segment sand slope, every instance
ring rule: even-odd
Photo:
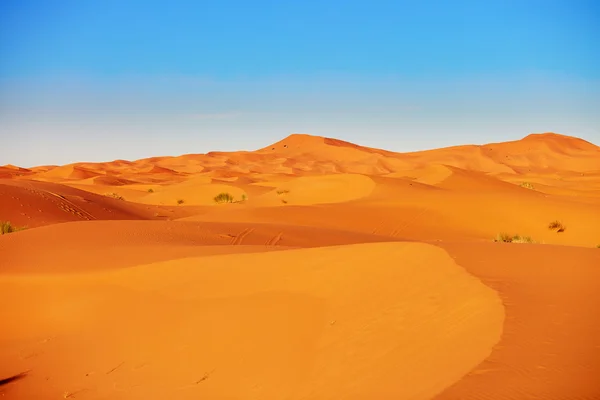
[[[26,175],[32,172],[31,171],[31,170],[14,166],[12,165],[6,165],[4,166],[0,166],[0,179],[7,179],[14,178]]]
[[[281,223],[337,229],[415,240],[465,240],[490,241],[499,233],[517,234],[529,236],[540,243],[593,247],[600,242],[600,202],[581,202],[579,198],[565,198],[547,197],[541,193],[498,181],[496,187],[478,177],[458,177],[455,181],[448,180],[445,188],[431,188],[400,182],[396,185],[380,181],[372,197],[344,204],[326,204],[315,206],[255,207],[216,208],[201,215],[186,217],[191,221],[231,221]],[[559,220],[567,227],[561,234],[547,228],[553,220]],[[279,196],[285,198],[286,194]]]
[[[1,334],[2,373],[6,375],[30,369],[31,375],[5,390],[8,397],[36,398],[71,394],[77,398],[149,399],[176,398],[284,399],[389,398],[429,399],[483,360],[500,337],[504,313],[498,296],[455,264],[444,251],[424,244],[390,244],[382,243],[244,255],[218,256],[172,261],[109,273],[27,278],[0,277],[2,301],[20,305],[18,309],[1,309],[0,318],[12,327]],[[368,263],[376,257],[379,264]],[[411,385],[397,385],[399,380]]]
[[[600,321],[597,317],[597,308],[600,303],[600,251],[596,249],[586,249],[541,245],[525,246],[494,244],[467,245],[455,243],[441,245],[469,272],[480,278],[482,282],[499,293],[506,308],[506,318],[502,339],[488,358],[467,376],[435,399],[441,400],[524,399],[600,399],[600,388],[597,378],[600,367]]]
[[[106,196],[99,195],[53,183],[18,180],[0,180],[0,220],[7,220],[18,226],[34,227],[62,222],[72,221],[106,219],[145,219],[152,218],[154,210],[147,209],[138,205],[129,203]]]
[[[314,247],[346,244],[389,241],[387,237],[330,229],[278,224],[168,221],[86,221],[65,223],[26,230],[0,237],[0,250],[4,260],[0,268],[0,274],[15,274],[82,272],[97,270],[123,268],[153,262],[200,255],[234,252],[249,252],[302,247]],[[36,252],[28,251],[34,243]]]
[[[367,176],[355,174],[339,174],[329,175],[301,177],[292,180],[274,181],[268,181],[255,184],[265,187],[271,187],[274,189],[261,196],[250,204],[263,206],[294,205],[304,205],[340,203],[367,197],[372,193],[376,186],[374,181]]]

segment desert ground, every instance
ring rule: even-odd
[[[455,400],[600,399],[600,147],[575,137],[543,132],[513,142],[460,146],[410,153],[396,153],[323,137],[297,134],[255,151],[225,152],[28,168],[0,166],[0,221],[4,221],[0,244],[0,396],[4,399],[213,399],[218,400],[451,399]]]

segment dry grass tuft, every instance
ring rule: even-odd
[[[528,182],[522,182],[520,186],[524,188],[530,189],[534,189],[534,188],[533,184],[532,184]]]
[[[548,225],[548,229],[552,230],[556,230],[557,233],[563,232],[566,230],[566,226],[565,226],[559,221],[557,220],[552,222]]]
[[[12,225],[9,221],[0,221],[0,235],[2,235],[20,231],[26,229],[28,228],[26,227],[16,227]]]
[[[111,197],[118,200],[124,200],[124,197],[120,195],[117,193],[111,192],[113,193],[107,193],[106,195],[107,197]]]
[[[514,243],[535,243],[532,239],[532,238],[528,236],[514,235],[510,235],[506,233],[499,233],[494,239],[495,242]]]

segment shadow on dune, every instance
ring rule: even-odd
[[[7,378],[1,379],[0,380],[0,386],[3,386],[15,381],[25,378],[27,376],[27,372],[25,372]]]

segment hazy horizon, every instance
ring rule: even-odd
[[[12,164],[24,167],[143,158],[215,151],[255,150],[295,133],[308,133],[398,152],[415,151],[464,144],[481,144],[519,139],[531,133],[554,132],[600,144],[600,55],[597,50],[600,8],[591,1],[458,2],[431,2],[390,1],[275,4],[266,1],[178,2],[142,1],[90,3],[67,1],[26,1],[0,3],[0,144],[3,149],[0,165]]]

